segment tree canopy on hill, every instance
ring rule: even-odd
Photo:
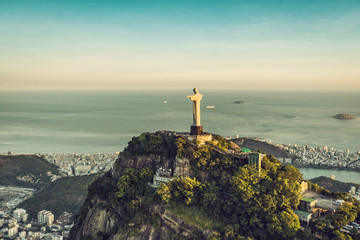
[[[0,155],[0,185],[13,185],[27,187],[35,188],[39,189],[49,184],[51,181],[50,177],[47,174],[47,172],[51,172],[53,174],[59,175],[59,171],[56,166],[37,156],[33,155],[22,155],[10,156]],[[16,178],[19,176],[30,176],[35,182],[21,181]]]
[[[56,180],[40,191],[36,193],[33,197],[21,203],[19,207],[23,208],[27,210],[31,218],[35,218],[37,213],[42,210],[49,210],[54,214],[56,218],[64,212],[77,213],[84,201],[87,195],[87,190],[89,185],[93,180],[99,176],[97,173],[92,175],[78,176],[61,178]]]
[[[190,212],[201,213],[206,219],[214,219],[215,225],[213,230],[217,232],[214,239],[224,238],[229,239],[238,239],[244,236],[256,239],[287,239],[295,235],[300,226],[298,218],[292,210],[298,206],[301,197],[300,184],[302,176],[297,168],[290,166],[284,166],[271,156],[265,156],[262,161],[262,169],[260,173],[256,167],[245,164],[242,160],[236,159],[217,150],[229,147],[225,140],[219,136],[215,139],[221,146],[215,149],[214,142],[200,147],[190,143],[181,136],[175,137],[172,144],[167,143],[160,135],[154,135],[146,133],[132,139],[125,151],[130,151],[132,156],[143,154],[155,154],[169,156],[169,150],[168,146],[175,147],[178,157],[184,157],[190,159],[190,166],[193,174],[191,178],[187,177],[175,178],[166,184],[162,184],[156,191],[148,185],[156,169],[126,169],[116,184],[117,188],[106,192],[101,190],[107,186],[115,186],[110,176],[104,175],[99,181],[95,181],[89,188],[89,196],[97,196],[106,201],[118,212],[124,228],[129,224],[136,224],[156,222],[156,217],[149,209],[155,204],[164,204],[170,207],[176,205],[176,209],[185,209],[189,207],[194,207],[199,210]],[[200,174],[207,174],[206,180],[200,180]],[[86,214],[86,209],[82,209],[80,215]],[[179,211],[186,215],[188,211]]]
[[[360,188],[360,184],[351,183],[347,183],[341,182],[337,180],[334,180],[330,178],[323,176],[319,176],[321,177],[317,177],[310,180],[311,182],[329,190],[333,192],[339,191],[342,192],[347,192],[350,190],[351,186],[355,186],[356,188]]]
[[[100,230],[94,235],[87,235],[88,239],[107,239],[117,233],[119,237],[134,236],[140,232],[136,231],[147,225],[151,225],[155,228],[162,228],[165,221],[163,215],[156,213],[155,209],[163,208],[190,224],[195,228],[205,231],[192,230],[190,239],[234,239],[314,239],[312,233],[297,231],[300,227],[299,218],[294,214],[293,209],[297,209],[301,198],[300,183],[303,179],[298,169],[292,166],[284,166],[271,155],[267,155],[262,159],[260,173],[256,165],[248,165],[245,161],[226,154],[223,150],[230,147],[220,135],[214,141],[202,146],[198,146],[181,135],[163,134],[158,132],[154,134],[146,133],[132,139],[125,150],[124,154],[131,159],[140,155],[153,154],[167,157],[166,161],[175,161],[175,157],[189,160],[190,166],[189,177],[177,177],[155,189],[150,187],[149,183],[158,166],[152,162],[144,169],[137,169],[130,167],[136,165],[125,166],[121,169],[108,172],[97,179],[89,186],[88,196],[77,217],[75,224],[79,229],[73,228],[72,235],[86,224],[89,209],[98,208],[106,211],[117,220],[115,227],[105,233]],[[315,228],[325,235],[339,239],[345,239],[345,235],[338,230],[346,223],[355,219],[359,220],[360,203],[354,199],[350,199],[353,205],[344,205],[326,222],[314,222]],[[349,196],[345,193],[337,192],[333,193],[309,181],[309,188],[329,196],[343,199]],[[120,171],[121,175],[111,175],[115,171]],[[328,228],[331,221],[332,229]],[[174,234],[174,239],[179,236]]]
[[[176,154],[176,147],[174,144],[174,137],[158,133],[153,134],[149,133],[144,133],[137,137],[133,137],[131,141],[129,142],[127,147],[125,148],[124,152],[130,153],[132,155],[137,156],[145,154],[154,154],[170,158],[174,158]]]
[[[176,179],[160,186],[157,191],[164,203],[169,203],[173,202],[179,205],[189,205],[196,206],[210,216],[220,220],[224,225],[218,231],[224,236],[228,236],[227,239],[237,239],[242,236],[248,236],[257,239],[286,239],[295,235],[300,226],[298,218],[292,210],[298,206],[301,197],[299,181],[302,179],[300,172],[294,167],[290,166],[284,166],[276,162],[271,162],[269,158],[265,156],[261,173],[253,166],[245,165],[239,168],[231,175],[226,175],[221,178],[219,182],[205,182],[201,183],[194,178],[184,178]]]

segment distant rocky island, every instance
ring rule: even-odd
[[[245,104],[245,101],[234,101],[235,104]]]
[[[358,117],[348,114],[338,114],[334,116],[334,118],[339,119],[355,119]]]

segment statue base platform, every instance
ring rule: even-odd
[[[212,141],[213,139],[211,134],[204,134],[202,135],[191,135],[191,140],[197,142],[195,143],[199,146],[203,145],[207,142]]]
[[[203,127],[202,125],[198,126],[196,126],[192,125],[191,128],[190,134],[193,135],[202,135],[203,133]]]

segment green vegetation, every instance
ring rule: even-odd
[[[215,146],[225,151],[229,149],[230,148],[230,144],[226,139],[219,135],[213,134],[213,142],[211,144],[217,145]],[[213,143],[216,142],[216,144]]]
[[[115,209],[113,211],[118,213],[120,219],[122,224],[119,228],[127,228],[129,223],[137,225],[144,223],[155,223],[159,221],[149,211],[149,207],[160,200],[153,188],[147,184],[151,181],[154,173],[151,169],[136,169],[130,168],[126,170],[117,182],[111,178],[110,171],[94,181],[89,187],[87,201],[95,197],[99,198],[104,201],[102,208]],[[87,209],[82,208],[78,215],[86,215]]]
[[[246,236],[255,239],[286,239],[294,237],[300,226],[299,220],[292,210],[297,208],[301,197],[300,188],[301,174],[295,167],[282,165],[272,156],[265,156],[262,161],[262,168],[260,175],[255,166],[249,166],[243,161],[234,158],[217,149],[226,150],[231,146],[228,142],[218,135],[214,135],[214,141],[209,144],[197,146],[180,136],[173,139],[173,144],[166,143],[163,137],[146,133],[132,140],[126,150],[136,156],[142,154],[156,154],[164,156],[175,156],[172,149],[166,146],[175,147],[178,157],[186,158],[190,160],[191,169],[194,174],[192,178],[186,177],[176,178],[166,184],[162,184],[156,192],[145,183],[151,181],[151,171],[147,169],[140,170],[132,169],[127,169],[117,184],[117,190],[114,194],[120,213],[125,223],[133,222],[139,224],[144,221],[136,221],[140,216],[145,217],[151,215],[148,209],[151,204],[162,201],[171,212],[189,222],[203,228],[210,228],[218,232],[212,238],[240,239]],[[201,234],[197,232],[196,236],[202,238]]]
[[[176,148],[173,137],[169,136],[160,133],[154,134],[148,133],[144,133],[137,137],[133,137],[131,141],[129,142],[127,147],[124,150],[132,155],[137,156],[145,154],[154,154],[171,158],[174,158],[176,154]]]
[[[87,190],[89,185],[98,175],[88,175],[84,176],[67,177],[61,178],[53,182],[43,189],[37,193],[31,198],[22,203],[19,207],[23,208],[27,210],[31,218],[35,218],[38,211],[45,209],[46,210],[50,210],[57,217],[63,213],[64,211],[68,212],[75,213],[79,210],[85,199],[87,194]]]
[[[245,162],[236,159],[216,149],[216,147],[222,150],[228,148],[230,143],[227,143],[225,139],[218,137],[219,140],[211,142],[210,144],[199,146],[194,146],[190,144],[183,137],[179,137],[175,139],[178,156],[182,158],[186,158],[190,160],[190,166],[193,172],[195,177],[200,178],[200,175],[206,172],[206,175],[209,181],[217,181],[225,174],[233,174],[237,169],[245,164]]]
[[[312,183],[316,184],[321,187],[325,188],[332,192],[347,192],[350,190],[351,186],[356,186],[354,187],[359,188],[360,186],[360,184],[350,183],[346,183],[331,179],[331,178],[320,176],[321,177],[314,178],[310,180]]]
[[[49,171],[53,174],[59,175],[59,171],[55,165],[51,164],[44,159],[33,155],[24,155],[8,156],[0,155],[0,185],[14,185],[39,189],[47,185],[51,182],[51,178],[47,174]],[[25,176],[28,181],[22,181],[17,179],[18,176],[23,177]]]
[[[314,235],[309,231],[301,232],[299,219],[292,209],[297,209],[301,198],[301,186],[302,176],[297,168],[283,165],[271,155],[265,155],[261,162],[261,171],[254,165],[249,165],[244,161],[225,154],[223,150],[229,149],[229,145],[225,139],[216,136],[214,141],[208,144],[198,146],[181,136],[157,133],[153,134],[146,133],[132,139],[125,151],[131,157],[146,154],[156,154],[168,159],[165,161],[174,161],[176,157],[189,159],[190,165],[190,177],[183,177],[175,178],[155,189],[149,186],[156,168],[149,169],[136,169],[132,168],[122,169],[122,176],[117,180],[113,179],[110,172],[95,180],[89,187],[89,192],[87,200],[89,206],[93,205],[92,199],[101,199],[97,206],[106,209],[110,212],[115,212],[119,223],[114,231],[123,236],[137,236],[141,234],[136,229],[144,224],[149,224],[158,227],[163,223],[160,216],[154,213],[154,208],[163,205],[165,209],[188,223],[205,230],[211,230],[211,234],[205,238],[202,231],[194,231],[191,239],[280,239],[314,239]],[[359,220],[360,205],[358,201],[350,199],[351,204],[346,204],[340,207],[337,212],[326,219],[312,221],[310,225],[312,230],[323,236],[332,239],[352,239],[338,230],[350,221]],[[322,194],[339,199],[345,199],[349,197],[347,193],[337,192],[333,193],[319,185],[309,182],[309,188]],[[84,206],[79,213],[81,219],[85,219],[88,209]],[[99,233],[98,239],[104,239],[108,237]],[[354,232],[353,239],[359,239]],[[330,222],[335,228],[330,228]]]
[[[187,205],[200,203],[199,197],[203,191],[204,185],[194,179],[187,177],[179,177],[181,178],[176,178],[171,181],[167,184],[160,185],[157,191],[163,201],[167,203],[171,200],[175,202],[183,203]]]
[[[220,238],[237,239],[243,236],[247,236],[257,239],[287,239],[295,235],[300,226],[298,218],[291,209],[298,207],[301,196],[299,183],[302,178],[300,172],[294,167],[281,165],[271,157],[265,157],[263,160],[263,169],[260,174],[255,167],[246,165],[242,166],[229,163],[229,167],[233,168],[234,174],[230,175],[226,175],[222,174],[218,181],[206,182],[201,183],[195,179],[187,178],[179,178],[169,182],[160,186],[157,191],[164,203],[177,204],[177,208],[182,210],[181,214],[188,218],[196,218],[183,210],[187,206],[192,206],[198,209],[202,215],[209,215],[223,223],[223,226],[216,226],[214,229],[220,233]],[[202,147],[196,154],[195,161],[201,159],[207,162],[211,162],[211,155],[206,147]],[[226,172],[219,163],[219,169],[210,169],[213,171]],[[194,210],[192,214],[198,214]]]
[[[203,229],[217,229],[221,228],[222,224],[218,220],[214,218],[209,216],[208,214],[197,207],[191,206],[187,206],[172,203],[168,205],[167,209],[174,214],[179,217],[186,221],[188,223],[196,226]]]
[[[334,227],[338,229],[350,222],[354,221],[357,217],[359,212],[360,212],[360,206],[359,202],[356,204],[350,204],[346,203],[339,207],[335,213],[333,215],[331,219],[331,222]]]
[[[350,198],[350,194],[347,191],[345,192],[336,191],[338,192],[332,192],[325,188],[313,183],[310,181],[308,181],[308,186],[309,190],[311,190],[317,192],[321,194],[332,198],[345,200],[349,198]]]
[[[310,226],[313,232],[318,235],[322,236],[326,239],[349,239],[349,240],[353,239],[360,240],[360,235],[355,227],[350,231],[350,235],[345,233],[341,231],[344,226],[354,221],[359,222],[360,220],[360,202],[354,198],[350,198],[347,202],[344,202],[342,206],[339,207],[335,213],[327,215],[325,218],[315,219],[310,220]],[[303,238],[306,239],[315,239],[313,238]]]

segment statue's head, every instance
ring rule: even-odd
[[[197,88],[194,88],[193,91],[196,95],[198,92]]]

